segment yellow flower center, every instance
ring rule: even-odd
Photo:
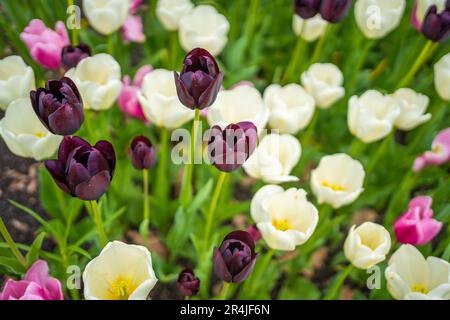
[[[442,149],[441,145],[440,144],[436,144],[432,149],[432,152],[436,154],[437,154],[441,153]]]
[[[327,188],[330,188],[335,191],[345,191],[345,188],[342,186],[335,184],[330,183],[326,181],[322,181],[322,185]]]
[[[419,284],[416,284],[412,286],[411,289],[414,292],[422,293],[423,294],[427,294],[429,291],[427,287],[423,285]]]
[[[109,290],[109,298],[112,300],[128,300],[129,297],[133,292],[136,288],[136,286],[131,279],[125,279],[121,277],[119,277],[111,284],[111,288]]]
[[[294,228],[289,224],[289,223],[287,219],[273,219],[272,221],[272,225],[278,230],[282,231],[286,231]]]
[[[35,136],[39,138],[41,138],[45,137],[45,133],[37,132],[39,133],[34,133]]]

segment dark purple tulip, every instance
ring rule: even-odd
[[[48,80],[45,84],[45,88],[39,88],[30,92],[30,97],[33,108],[39,119],[50,132],[59,135],[70,135],[75,133],[81,126],[84,120],[83,104],[81,96],[76,86],[71,79],[64,77],[60,80]]]
[[[91,49],[87,44],[81,43],[75,47],[69,44],[63,47],[61,54],[61,64],[64,70],[66,71],[74,67],[76,67],[81,60],[91,55]]]
[[[313,17],[319,12],[321,0],[294,0],[294,10],[297,15],[304,19],[308,19]]]
[[[65,136],[59,147],[58,156],[58,160],[49,160],[45,161],[45,166],[52,176],[57,185],[64,191],[69,194],[82,200],[98,200],[107,190],[112,179],[115,166],[116,156],[112,145],[108,142],[103,140],[98,142],[93,146],[81,138],[76,136],[73,137]]]
[[[352,4],[352,0],[321,0],[320,13],[323,19],[329,22],[334,23],[339,22],[344,19],[348,12]]]
[[[180,272],[177,283],[177,286],[180,292],[183,296],[187,296],[189,297],[197,294],[199,290],[200,284],[200,280],[195,275],[192,269],[187,268]]]
[[[254,151],[256,147],[258,138],[256,126],[251,122],[246,121],[235,124],[231,124],[222,130],[219,125],[213,126],[210,130],[208,145],[208,155],[211,162],[218,169],[225,172],[231,172],[241,167]]]
[[[221,87],[223,75],[220,71],[214,57],[206,50],[201,48],[197,48],[189,52],[184,59],[183,68],[180,75],[176,72],[174,72],[176,88],[179,99],[186,107],[193,109],[203,109],[209,106],[214,102]]]
[[[129,151],[132,163],[135,168],[139,170],[148,169],[152,167],[155,163],[156,158],[155,151],[154,147],[149,139],[143,136],[137,136],[132,140]]]
[[[213,264],[216,275],[222,280],[226,282],[231,282],[238,283],[243,281],[248,277],[254,266],[257,256],[255,252],[255,247],[254,240],[248,232],[242,231],[235,231],[228,234],[224,239],[220,247],[221,248],[214,248],[213,260]]]
[[[429,39],[435,42],[443,42],[447,40],[450,36],[450,0],[448,0],[446,4],[446,9],[438,15],[436,5],[431,6],[428,10],[423,22],[422,29],[422,33]]]

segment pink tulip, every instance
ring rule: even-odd
[[[146,119],[142,110],[142,108],[138,100],[137,95],[142,85],[143,77],[152,71],[152,66],[148,65],[145,65],[138,70],[135,75],[133,84],[129,76],[125,76],[123,80],[123,85],[118,100],[118,104],[120,108],[124,113],[128,115],[145,121]]]
[[[438,134],[433,141],[431,151],[427,151],[422,154],[415,159],[413,166],[413,171],[417,172],[421,171],[424,167],[434,165],[440,165],[450,161],[450,128],[446,128],[439,133]]]
[[[401,216],[394,224],[394,230],[396,237],[399,242],[404,244],[421,245],[425,244],[432,240],[439,232],[442,226],[442,223],[432,218],[433,216],[433,211],[431,208],[432,198],[428,196],[418,196],[410,201],[408,207],[408,211]]]
[[[130,14],[136,14],[142,2],[142,0],[132,0],[130,4],[129,10]]]
[[[143,32],[143,28],[142,21],[141,17],[137,15],[129,15],[125,21],[122,27],[122,36],[124,43],[135,42],[139,43],[143,43],[145,40],[145,36]]]
[[[11,279],[7,280],[4,290],[0,294],[0,300],[63,300],[63,296],[61,288],[61,283],[56,279],[49,276],[48,271],[48,266],[46,262],[42,260],[37,260],[30,268],[27,272],[23,280],[17,281]]]
[[[49,69],[56,69],[60,66],[61,54],[62,48],[70,43],[66,29],[62,21],[56,22],[55,31],[46,27],[42,21],[34,18],[20,35],[21,40],[26,44],[33,59],[42,66]]]

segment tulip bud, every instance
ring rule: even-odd
[[[244,281],[249,275],[253,268],[256,261],[257,255],[255,252],[255,247],[254,240],[248,232],[242,231],[235,231],[228,234],[224,239],[220,247],[214,247],[213,261],[214,269],[217,276],[222,280],[226,282],[231,282],[238,283]]]
[[[180,272],[177,283],[177,286],[180,292],[183,296],[192,296],[197,294],[199,290],[200,284],[200,279],[196,277],[192,269],[187,268]]]
[[[136,169],[141,170],[150,168],[154,165],[156,160],[154,147],[149,139],[143,136],[137,136],[132,140],[129,153],[131,158],[132,164]]]
[[[55,134],[62,135],[70,135],[75,133],[81,126],[84,119],[83,104],[81,96],[76,86],[72,80],[64,76],[61,80],[52,80],[46,81],[45,88],[39,88],[30,92],[30,98],[34,110],[40,120],[48,130]]]
[[[251,236],[255,242],[261,239],[262,236],[260,231],[259,230],[256,225],[250,225],[247,229],[247,231]]]
[[[319,12],[321,0],[294,0],[294,7],[295,13],[304,19],[308,19],[313,17]]]
[[[322,0],[320,6],[320,13],[323,19],[331,23],[335,23],[339,22],[344,19],[348,12],[352,4],[352,0]]]
[[[182,70],[180,75],[176,72],[174,72],[176,88],[179,100],[187,107],[193,109],[203,109],[210,106],[214,102],[221,87],[223,75],[218,66],[214,58],[206,49],[196,48],[187,54],[184,61]]]
[[[256,147],[258,135],[256,126],[252,122],[246,121],[235,124],[230,124],[223,130],[217,125],[212,127],[211,130],[208,145],[208,155],[211,162],[218,169],[225,172],[231,172],[241,167],[254,151]]]
[[[439,14],[437,12],[437,6],[435,5],[431,6],[428,10],[423,23],[422,28],[422,33],[429,39],[435,42],[443,42],[447,40],[450,36],[450,1],[447,1],[446,8],[444,11]]]
[[[45,165],[57,185],[65,192],[82,200],[98,200],[107,190],[112,179],[115,167],[116,157],[113,146],[108,142],[104,140],[97,142],[93,147],[86,141],[78,137],[74,137],[66,136],[60,144],[58,154],[58,160],[45,160]]]
[[[91,55],[91,48],[87,44],[81,43],[75,47],[72,45],[67,45],[62,49],[61,58],[61,64],[65,71],[67,71],[72,68],[76,67],[81,60]]]

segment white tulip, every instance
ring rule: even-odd
[[[77,86],[81,95],[86,109],[100,110],[109,109],[118,97],[120,93],[122,85],[121,80],[121,71],[120,66],[116,60],[111,55],[102,53],[81,60],[76,67],[67,71],[66,76],[72,79]]]
[[[179,23],[179,37],[180,43],[183,49],[188,52],[195,48],[200,47],[206,49],[214,56],[219,54],[225,46],[228,40],[227,36],[230,26],[228,20],[213,7],[209,5],[199,5],[193,9],[187,14],[182,17]]]
[[[425,95],[418,93],[411,89],[403,88],[396,91],[392,96],[398,101],[400,108],[400,113],[394,123],[396,127],[402,130],[410,130],[415,128],[421,124],[426,122],[431,118],[431,114],[425,114],[427,108],[429,103],[429,98]]]
[[[321,36],[323,35],[326,29],[328,22],[320,17],[320,13],[309,19],[304,19],[294,13],[292,25],[294,32],[297,36],[301,36],[305,41],[310,42],[317,40]]]
[[[347,259],[356,267],[362,269],[367,269],[377,264],[382,261],[384,261],[391,247],[391,241],[389,232],[381,225],[371,222],[366,222],[357,227],[353,225],[350,230],[344,244],[344,253]]]
[[[368,90],[360,97],[354,96],[350,98],[349,102],[348,115],[347,119],[350,132],[364,142],[369,143],[379,140],[387,136],[392,131],[394,123],[400,114],[400,106],[397,100],[389,95],[385,95],[375,90]]]
[[[90,24],[95,30],[104,35],[108,35],[118,30],[124,23],[128,15],[130,3],[130,0],[83,0],[83,10]]]
[[[385,271],[385,275],[387,282],[387,287],[390,293],[395,299],[402,300],[450,300],[450,263],[440,258],[430,256],[426,260],[418,249],[411,245],[405,244],[400,247],[391,257]]]
[[[329,107],[345,95],[345,90],[343,87],[343,75],[339,68],[333,64],[329,63],[317,63],[310,66],[308,70],[301,75],[301,81],[305,89],[315,98],[317,106],[324,109]]]
[[[256,192],[251,202],[251,215],[261,233],[263,238],[272,249],[279,250],[290,251],[294,250],[296,246],[303,244],[310,238],[316,227],[318,222],[318,211],[306,198],[306,192],[302,189],[291,188],[285,191],[282,187],[275,185],[266,185]]]
[[[157,17],[162,24],[166,29],[170,31],[174,31],[178,29],[181,18],[187,14],[192,10],[193,6],[192,2],[189,0],[158,0],[156,9],[156,13]]]
[[[114,241],[108,243],[97,257],[91,260],[87,265],[83,273],[84,291],[85,300],[145,300],[157,281],[152,265],[152,261],[150,253],[145,246],[131,245],[118,241]]]
[[[384,37],[399,25],[405,9],[406,1],[404,0],[357,0],[355,6],[355,16],[358,27],[367,38],[376,39]]]
[[[299,181],[298,177],[289,175],[292,170],[299,161],[301,154],[301,146],[299,141],[293,136],[287,134],[281,135],[271,133],[262,138],[254,153],[250,157],[244,164],[243,167],[246,173],[253,178],[260,179],[268,183],[278,183],[294,181]]]
[[[165,69],[157,69],[144,76],[142,87],[140,92],[138,92],[138,99],[142,107],[144,114],[148,120],[159,126],[171,129],[180,127],[180,126],[194,118],[194,111],[184,106],[179,100],[177,95],[173,72]]]
[[[448,0],[416,0],[416,5],[417,3],[416,10],[416,17],[420,24],[421,23],[422,23],[425,17],[428,10],[432,5],[436,5],[437,7],[437,12],[441,12],[445,9],[446,1]]]
[[[343,153],[331,155],[325,156],[320,160],[318,167],[311,172],[311,188],[318,200],[319,204],[324,203],[328,203],[334,208],[338,208],[350,203],[357,199],[359,195],[363,192],[363,185],[365,174],[364,169],[360,162]]]
[[[450,101],[450,53],[441,58],[434,66],[434,82],[436,90],[441,98],[446,101]]]
[[[32,158],[39,161],[51,157],[57,149],[62,139],[62,136],[55,135],[47,130],[36,115],[31,104],[30,98],[20,98],[11,102],[4,116],[0,121],[0,133],[11,152],[18,156]]]
[[[18,98],[29,97],[30,91],[35,89],[35,81],[33,69],[25,64],[24,60],[19,56],[10,56],[0,59],[0,109],[5,110],[12,101]]]
[[[228,90],[224,90],[219,92],[215,102],[208,109],[207,119],[210,126],[217,125],[223,128],[232,123],[237,123],[243,121],[252,121],[257,128],[259,134],[266,126],[269,116],[269,108],[265,105],[260,93],[257,89],[251,86],[241,85]]]

